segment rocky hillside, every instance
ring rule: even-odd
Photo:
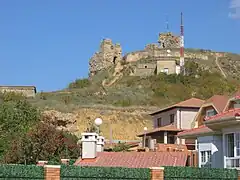
[[[95,118],[100,117],[103,119],[102,132],[107,138],[120,139],[136,139],[136,134],[142,132],[144,126],[151,128],[152,126],[151,118],[148,114],[158,109],[183,100],[193,97],[204,99],[208,98],[215,94],[230,94],[236,90],[239,86],[240,68],[240,55],[229,53],[217,53],[212,51],[199,49],[185,49],[185,60],[186,76],[171,74],[168,75],[154,71],[158,66],[159,59],[171,56],[171,63],[175,63],[175,59],[179,59],[179,39],[170,33],[165,36],[161,33],[159,38],[160,45],[152,44],[147,45],[144,50],[128,53],[122,56],[122,50],[119,43],[113,44],[111,40],[107,39],[101,43],[99,51],[94,54],[89,63],[89,79],[78,79],[74,82],[70,83],[69,86],[61,91],[53,92],[44,92],[38,93],[35,99],[30,99],[31,103],[43,109],[46,115],[51,116],[53,121],[57,123],[60,128],[66,129],[79,135],[83,131],[92,126]],[[165,55],[168,50],[171,50],[171,54]]]
[[[208,98],[214,94],[230,94],[235,91],[238,86],[239,82],[237,78],[239,72],[235,70],[239,67],[238,56],[232,56],[235,58],[229,59],[220,59],[219,64],[228,77],[224,78],[214,60],[202,61],[189,60],[186,65],[189,75],[185,77],[177,75],[168,75],[162,74],[145,77],[130,76],[131,70],[135,65],[134,63],[119,63],[106,70],[101,71],[90,80],[86,79],[79,79],[69,85],[69,87],[61,91],[55,92],[45,92],[39,93],[35,99],[29,100],[37,106],[45,109],[45,113],[51,116],[56,123],[61,127],[77,134],[91,126],[95,118],[100,117],[105,121],[101,128],[105,136],[108,138],[112,136],[115,139],[136,139],[135,135],[143,130],[144,125],[151,128],[151,117],[147,114],[160,108],[191,97],[196,97],[204,99]]]

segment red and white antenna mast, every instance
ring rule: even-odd
[[[181,71],[183,74],[184,75],[185,75],[185,71],[184,64],[185,64],[184,59],[184,33],[183,18],[183,14],[181,11],[181,18],[180,33],[181,33],[180,38],[180,65]]]

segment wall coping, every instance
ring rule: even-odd
[[[59,168],[60,170],[61,166],[62,165],[44,165],[44,168]]]
[[[164,170],[164,167],[150,167],[151,170]]]

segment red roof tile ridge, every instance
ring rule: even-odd
[[[196,131],[194,130],[200,129],[206,127],[205,125],[200,125],[202,126],[199,126],[195,128],[189,129],[178,133],[178,135],[183,134],[189,132]]]
[[[183,104],[190,101],[195,100],[199,101],[200,102],[204,103],[204,100],[193,97],[188,99],[187,99],[183,101],[177,103],[172,106],[176,106],[181,105]]]
[[[236,99],[240,99],[240,95],[237,95],[233,97]]]
[[[234,111],[238,112],[240,109],[240,108],[233,108],[235,109],[231,109],[217,114],[213,116],[204,118],[205,120],[209,120],[219,117],[221,117],[231,112],[236,112]]]

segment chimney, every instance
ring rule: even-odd
[[[43,166],[48,164],[48,161],[38,161],[37,164],[37,166]]]
[[[96,150],[97,144],[96,146],[98,134],[96,133],[83,133],[81,134],[82,138],[81,140],[82,144],[82,159],[91,159],[96,158],[97,154],[97,148]]]
[[[102,136],[98,136],[97,141],[97,149],[96,147],[97,151],[98,152],[103,152],[104,150],[104,137]]]
[[[70,165],[69,164],[70,159],[61,159],[61,163],[66,165]]]

